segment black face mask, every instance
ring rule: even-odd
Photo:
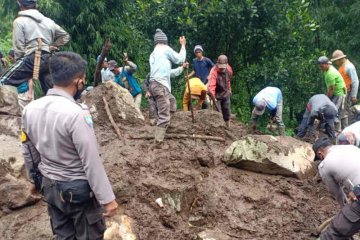
[[[85,88],[85,86],[83,82],[82,83],[81,82],[82,86],[81,88],[77,87],[77,88],[77,91],[73,97],[75,101],[79,99],[80,99],[82,91],[83,92]],[[77,86],[80,84],[78,82]]]

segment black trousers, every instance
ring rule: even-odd
[[[16,61],[14,65],[10,67],[7,71],[3,73],[0,79],[0,83],[6,85],[11,85],[17,87],[23,83],[29,81],[33,76],[35,54],[34,53]],[[40,64],[39,79],[43,93],[46,95],[48,89],[52,88],[53,85],[49,71],[48,65],[50,54],[46,52],[42,52]]]
[[[320,239],[323,240],[350,240],[352,236],[360,230],[360,202],[353,202],[353,203],[345,205],[341,210],[334,218],[327,229],[321,234]]]
[[[231,113],[231,105],[230,96],[228,96],[222,99],[217,99],[217,101],[216,103],[218,108],[221,113],[222,111],[223,119],[225,122],[229,121]]]
[[[104,219],[102,214],[103,210],[101,206],[98,202],[95,197],[90,197],[89,192],[86,188],[78,184],[74,184],[71,182],[60,182],[43,177],[42,188],[44,199],[48,204],[48,212],[50,219],[53,232],[55,239],[62,240],[71,240],[75,239],[80,240],[95,240],[102,239],[106,228]]]

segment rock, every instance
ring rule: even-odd
[[[17,90],[15,87],[6,85],[4,86],[0,86],[0,113],[8,115],[18,116],[22,115],[21,114],[20,108],[18,102],[18,95]]]
[[[290,137],[275,137],[267,135],[248,135],[233,143],[226,151],[224,157],[224,162],[229,165],[252,171],[270,174],[276,174],[286,176],[296,177],[300,179],[305,179],[309,177],[312,177],[317,173],[313,163],[314,155],[310,144],[300,141]]]
[[[113,217],[110,221],[107,221],[107,229],[104,234],[104,240],[136,240],[136,236],[133,231],[133,220],[129,217],[125,215],[119,215],[121,216],[117,216]]]
[[[34,204],[40,200],[34,198],[29,195],[29,184],[22,180],[17,179],[9,174],[0,177],[0,205],[1,209],[17,209]]]
[[[10,169],[9,170],[10,173],[17,178],[21,176],[25,176],[24,173],[24,161],[22,153],[21,144],[19,137],[15,137],[4,135],[0,135],[0,157],[6,161],[9,165]]]
[[[202,232],[201,232],[197,235],[197,239],[200,240],[230,240],[231,238],[227,235],[219,231],[213,230],[206,230]]]
[[[21,121],[21,117],[8,115],[0,115],[0,132],[5,134],[11,136],[15,137],[19,139],[20,135]]]
[[[110,122],[105,109],[103,99],[104,95],[109,105],[110,111],[116,123],[121,123],[127,125],[131,125],[144,124],[144,117],[140,111],[135,107],[134,101],[132,96],[127,89],[123,88],[119,85],[113,82],[108,82],[96,87],[91,91],[81,98],[84,103],[89,107],[93,117],[94,122],[102,124],[105,122]]]

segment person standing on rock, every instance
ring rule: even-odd
[[[343,145],[354,145],[360,148],[360,122],[356,122],[352,124],[344,129],[337,137],[338,144]]]
[[[345,101],[345,114],[343,119],[342,120],[342,127],[345,127],[349,124],[348,119],[350,112],[350,110],[351,106],[357,103],[357,98],[359,83],[358,76],[354,65],[347,59],[345,54],[340,50],[335,50],[333,53],[331,61],[335,63],[339,68],[338,70],[343,78],[345,82],[347,93]]]
[[[336,70],[337,69],[330,64],[332,64],[326,56],[321,56],[318,60],[319,67],[324,74],[327,95],[337,108],[338,111],[338,115],[335,120],[336,125],[336,129],[339,133],[342,127],[347,127],[345,126],[341,126],[341,121],[345,122],[341,119],[345,119],[345,104],[346,88],[344,80],[340,73]]]
[[[149,122],[151,126],[155,126],[157,122],[157,110],[156,103],[150,92],[149,88],[150,84],[150,72],[146,77],[143,83],[142,88],[145,94],[145,98],[148,99],[149,118]],[[183,73],[183,69],[188,67],[189,64],[186,62],[177,68],[171,70],[170,77],[173,78],[179,76]],[[169,96],[170,106],[170,112],[171,114],[175,113],[177,108],[176,103],[176,99],[170,92]]]
[[[88,107],[75,101],[80,95],[85,86],[86,63],[78,54],[71,52],[60,52],[51,57],[49,69],[52,75],[54,87],[48,91],[46,96],[32,102],[25,107],[22,118],[22,132],[23,154],[28,175],[32,176],[38,169],[43,177],[41,186],[36,186],[37,190],[41,192],[48,205],[48,212],[52,229],[56,239],[102,239],[105,229],[104,216],[110,216],[114,214],[118,206],[115,197],[98,151],[97,143],[93,127],[93,122]],[[33,178],[35,184],[39,182],[37,178]]]
[[[149,58],[150,68],[150,84],[149,88],[151,96],[153,97],[156,104],[157,112],[157,126],[155,132],[155,142],[159,143],[163,142],[165,136],[166,130],[169,124],[170,120],[170,113],[171,107],[169,97],[171,94],[171,83],[170,79],[171,75],[171,64],[181,64],[185,62],[186,56],[186,39],[183,35],[179,40],[181,47],[180,52],[178,53],[168,46],[168,41],[167,37],[164,32],[160,29],[156,29],[154,37],[155,47]]]
[[[109,81],[114,81],[115,77],[113,72],[111,71],[110,71],[107,58],[105,56],[103,63],[103,65],[101,71],[101,77],[102,83],[105,83]],[[97,58],[97,64],[100,60],[101,55],[100,54]]]
[[[44,64],[50,55],[50,52],[57,49],[67,43],[70,39],[69,34],[52,20],[41,14],[37,9],[37,0],[17,0],[17,3],[20,9],[18,16],[13,23],[13,46],[16,62],[0,79],[0,84],[11,85],[18,88],[18,92],[20,97],[24,98],[23,95],[28,95],[29,87],[29,80],[32,79],[34,64],[34,56],[38,46],[38,38],[41,38],[42,42],[41,50],[42,50],[40,66]],[[46,94],[47,90],[52,87],[52,83],[45,80],[42,76],[40,67],[40,74],[39,78],[43,92]]]
[[[109,69],[114,72],[115,76],[115,82],[124,88],[126,88],[133,97],[136,109],[140,112],[141,101],[142,97],[142,92],[141,88],[137,82],[137,81],[133,75],[137,70],[137,65],[131,61],[128,60],[128,58],[127,54],[125,54],[124,59],[124,66],[126,67],[119,67],[116,61],[114,60],[109,61]]]
[[[326,95],[322,94],[319,94],[312,96],[307,104],[305,112],[296,137],[302,138],[306,135],[307,131],[311,136],[315,136],[315,132],[314,125],[315,119],[319,120],[321,124],[325,126],[325,130],[327,134],[331,139],[335,139],[335,128],[334,124],[338,111],[335,105]]]
[[[211,70],[208,77],[208,90],[209,94],[213,96],[216,102],[217,108],[222,112],[223,118],[227,127],[231,126],[230,125],[231,105],[230,99],[232,94],[231,85],[231,80],[233,73],[232,67],[228,64],[228,59],[226,55],[220,55],[217,60],[216,64]]]
[[[272,124],[273,120],[275,120],[278,126],[279,130],[280,136],[285,136],[285,126],[282,119],[283,101],[282,93],[280,89],[275,87],[266,87],[259,92],[253,99],[253,103],[255,106],[252,112],[251,120],[252,122],[252,130],[255,131],[256,129],[256,125],[258,116],[260,116],[264,114],[266,108],[270,109],[270,123]]]
[[[313,145],[313,149],[317,158],[321,160],[318,169],[322,180],[332,195],[338,202],[342,209],[332,220],[328,228],[320,234],[320,240],[349,239],[360,230],[360,160],[360,149],[351,145],[341,145],[333,146],[330,139],[326,138],[319,138]],[[346,195],[343,188],[349,190],[348,199],[349,197],[351,203],[347,204]]]

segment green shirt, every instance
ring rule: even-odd
[[[325,79],[325,83],[327,91],[329,91],[330,87],[330,86],[334,86],[334,96],[345,96],[346,94],[346,88],[345,83],[340,73],[332,66],[330,66],[330,68],[326,71],[324,73]]]

